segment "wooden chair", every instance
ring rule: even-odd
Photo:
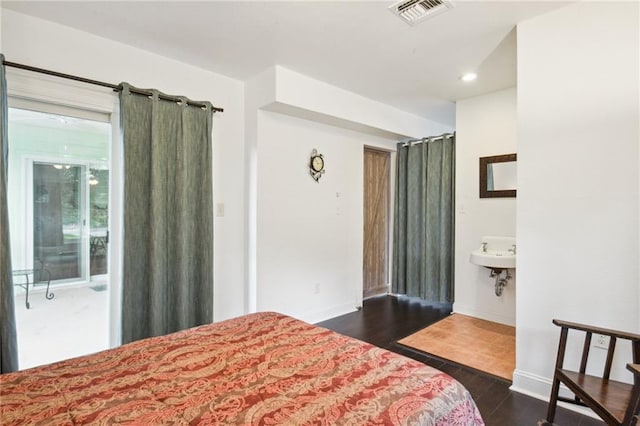
[[[547,423],[553,423],[558,400],[581,405],[589,407],[609,425],[628,426],[636,426],[640,412],[640,335],[636,334],[562,321],[554,319],[553,323],[561,328],[560,339],[549,405],[547,415]],[[634,384],[623,383],[609,379],[617,338],[631,341],[633,363],[628,363],[627,368],[634,374]],[[610,340],[602,376],[586,374],[587,362],[593,334],[608,336]],[[585,338],[579,372],[571,371],[563,368],[564,359],[568,333],[569,329],[585,332]],[[565,398],[558,395],[561,382],[575,395],[575,399]]]

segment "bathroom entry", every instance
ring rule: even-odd
[[[364,151],[364,220],[363,263],[363,297],[366,298],[387,293],[389,289],[389,239],[390,195],[390,152],[366,147]]]

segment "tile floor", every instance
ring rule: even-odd
[[[52,285],[51,290],[55,295],[50,301],[45,298],[44,287],[38,287],[29,294],[30,309],[26,309],[24,290],[16,288],[15,305],[18,340],[19,364],[20,370],[106,349],[109,347],[109,338],[108,291],[96,291],[87,286],[57,288]],[[102,283],[90,283],[94,287]]]
[[[515,328],[505,325],[459,314],[453,314],[399,341],[399,343],[419,350],[423,352],[486,372],[511,381],[513,372],[515,368]]]

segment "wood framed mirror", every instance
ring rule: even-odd
[[[483,157],[479,158],[479,188],[480,198],[516,198],[517,168],[517,154],[511,154]]]

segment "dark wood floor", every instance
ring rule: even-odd
[[[436,305],[404,297],[381,296],[365,300],[362,310],[319,323],[318,325],[409,357],[441,370],[455,378],[467,388],[473,397],[487,426],[536,426],[538,421],[545,418],[547,406],[546,402],[514,392],[509,390],[510,382],[408,349],[394,342],[423,328],[449,315],[451,311],[451,304]],[[602,426],[602,422],[559,407],[556,415],[555,426]]]

